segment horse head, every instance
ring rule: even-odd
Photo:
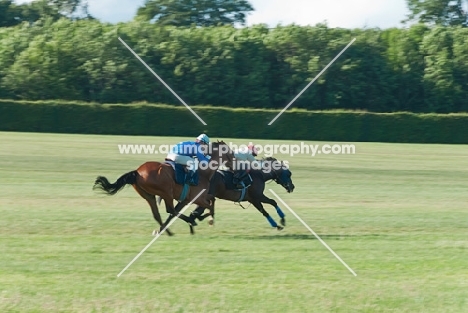
[[[266,170],[266,166],[269,171],[273,171],[273,178],[276,183],[284,187],[288,193],[292,193],[295,187],[293,183],[291,178],[292,174],[290,170],[288,165],[284,162],[272,157],[268,157],[263,159],[263,170]]]
[[[211,145],[210,153],[212,160],[220,161],[222,163],[223,161],[226,167],[232,168],[233,166],[234,157],[234,153],[231,149],[228,144],[227,144],[223,141],[216,141],[218,142],[213,142]]]

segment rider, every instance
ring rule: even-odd
[[[235,172],[233,178],[233,183],[237,185],[238,188],[243,188],[244,186],[242,183],[245,178],[248,174],[253,165],[257,165],[259,161],[255,158],[258,154],[257,148],[251,142],[246,149],[239,149],[236,151],[234,151],[234,156],[237,162],[238,161]]]
[[[166,160],[170,160],[182,165],[189,166],[187,169],[189,169],[186,182],[191,185],[195,185],[194,176],[198,168],[198,163],[201,161],[205,162],[209,162],[210,156],[206,154],[208,146],[210,142],[209,137],[205,134],[200,134],[195,141],[189,141],[181,142],[174,146],[171,152],[167,155]]]

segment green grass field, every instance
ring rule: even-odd
[[[196,229],[196,235],[191,236],[187,225],[179,220],[170,228],[176,233],[174,237],[162,236],[119,278],[115,277],[152,239],[151,232],[156,226],[146,202],[130,187],[111,197],[97,194],[91,190],[96,175],[104,175],[113,181],[147,160],[162,160],[162,155],[119,155],[117,144],[140,143],[153,144],[174,143],[187,138],[169,138],[10,133],[0,133],[0,265],[0,312],[468,312],[468,146],[356,143],[356,155],[275,157],[289,160],[296,189],[291,195],[274,183],[267,185],[286,201],[356,273],[355,277],[283,207],[287,217],[287,227],[281,232],[272,229],[260,213],[251,206],[245,210],[229,202],[217,201],[216,227],[209,227],[204,221]],[[272,216],[279,221],[274,209],[266,206]]]

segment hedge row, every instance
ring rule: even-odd
[[[403,113],[379,113],[336,111],[314,111],[293,110],[287,111],[270,126],[267,124],[280,112],[272,110],[218,108],[206,106],[195,106],[194,111],[207,123],[206,127],[183,106],[154,105],[144,104],[120,105],[110,105],[47,101],[37,102],[0,100],[0,131],[9,131],[63,133],[168,136],[184,136],[191,137],[203,131],[216,138],[284,139],[303,140],[362,142],[441,143],[468,144],[468,114],[425,114]]]

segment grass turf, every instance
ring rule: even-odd
[[[204,222],[197,227],[195,236],[191,236],[185,223],[178,221],[170,228],[177,234],[173,237],[162,236],[119,278],[115,277],[152,238],[151,233],[156,226],[146,202],[130,187],[111,197],[96,194],[91,189],[95,176],[103,175],[114,181],[122,174],[149,160],[161,160],[164,155],[120,155],[116,144],[171,144],[187,138],[167,138],[15,133],[0,133],[1,150],[0,155],[0,312],[360,312],[468,312],[468,211],[468,146],[356,143],[356,155],[276,156],[290,161],[296,190],[290,195],[274,183],[267,185],[285,200],[358,275],[354,276],[283,207],[287,217],[287,227],[281,232],[271,229],[264,217],[251,206],[245,210],[229,202],[217,201],[216,227],[210,228]],[[264,206],[275,219],[279,220],[273,208]],[[285,142],[257,141],[262,144],[280,144]],[[231,140],[239,144],[244,140]]]

